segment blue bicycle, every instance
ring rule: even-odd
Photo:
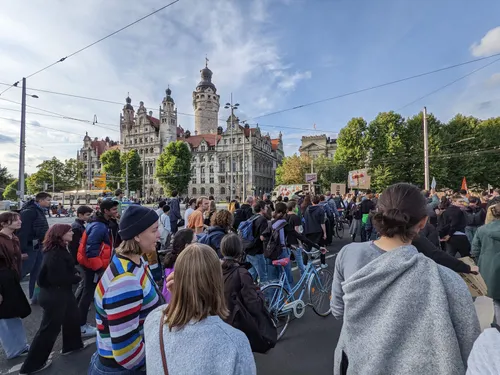
[[[304,315],[306,306],[310,305],[315,313],[324,318],[330,314],[330,305],[333,277],[333,273],[329,270],[321,266],[317,267],[309,260],[305,271],[296,285],[292,288],[289,283],[285,273],[284,268],[291,261],[288,257],[271,262],[274,266],[281,267],[281,276],[277,282],[268,284],[261,289],[265,300],[266,306],[278,330],[278,340],[282,337],[287,328],[292,315],[296,318],[300,318]],[[293,248],[299,249],[310,257],[320,252],[319,251],[309,252],[301,248]],[[304,302],[304,297],[308,297],[308,302]],[[307,288],[307,295],[305,295]]]

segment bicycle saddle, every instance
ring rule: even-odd
[[[282,266],[284,267],[288,265],[290,261],[290,258],[281,258],[283,259],[273,260],[272,263],[275,266]]]

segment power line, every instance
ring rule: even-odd
[[[59,63],[63,62],[67,59],[103,41],[132,26],[153,15],[171,6],[180,1],[181,0],[175,0],[170,3],[148,14],[129,24],[93,42],[66,56],[61,58],[53,63],[27,76],[26,78],[29,78]],[[0,96],[7,91],[12,87],[17,85],[20,82],[18,81],[6,89],[0,93]]]
[[[426,72],[399,79],[353,91],[327,98],[311,102],[285,109],[272,112],[262,115],[250,118],[252,119],[256,119],[290,111],[326,102],[372,90],[384,87],[403,82],[414,79],[444,71],[469,64],[473,63],[494,57],[500,56],[500,53],[456,64]]]
[[[43,128],[59,132],[71,134],[76,135],[80,135],[78,136],[84,137],[84,135],[77,133],[67,131],[53,128],[45,126],[39,125],[41,126],[36,125],[28,124],[35,127],[38,127]],[[0,117],[0,119],[2,119],[19,123],[21,123],[21,121],[19,120],[11,119],[13,118]]]
[[[489,66],[499,61],[500,61],[500,58],[498,58],[466,74],[430,92],[420,97],[401,107],[396,110],[396,112],[398,112],[403,109],[411,105],[444,89],[472,75],[479,71],[484,69]]]

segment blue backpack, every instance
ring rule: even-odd
[[[253,217],[240,223],[237,230],[238,235],[242,238],[243,249],[246,249],[245,250],[249,248],[254,244],[255,238],[253,232],[253,222],[260,216],[258,215],[254,215]]]

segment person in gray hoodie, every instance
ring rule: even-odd
[[[378,204],[378,210],[372,217],[373,223],[380,236],[379,240],[347,245],[340,252],[336,259],[331,302],[332,313],[338,319],[343,318],[343,326],[335,352],[334,375],[354,374],[359,375],[456,375],[465,374],[468,358],[474,342],[480,333],[479,323],[469,290],[460,276],[451,270],[437,264],[433,260],[418,252],[411,242],[427,222],[425,199],[416,186],[400,183],[390,186],[381,194]]]
[[[161,306],[151,312],[145,320],[144,331],[146,346],[146,369],[148,375],[223,375],[256,375],[256,366],[248,339],[244,333],[224,322],[229,313],[226,307],[221,263],[217,255],[209,246],[197,243],[187,246],[177,259],[175,266],[175,276],[170,304]]]

